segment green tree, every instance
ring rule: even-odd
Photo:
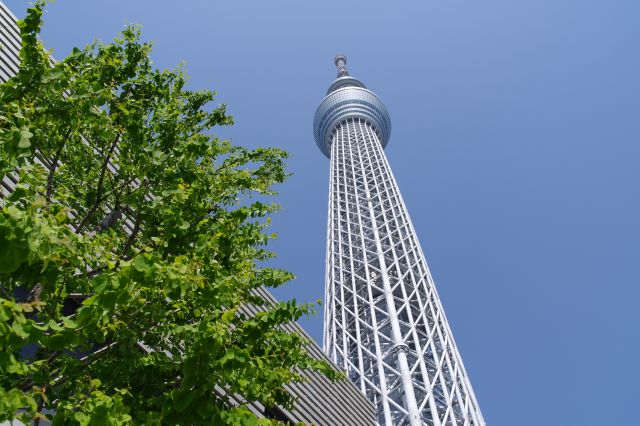
[[[272,424],[269,420],[258,420],[244,407],[233,407],[220,389],[269,406],[289,406],[293,401],[282,385],[303,379],[298,370],[311,369],[336,378],[331,366],[308,357],[302,336],[282,331],[282,325],[310,312],[314,306],[291,301],[270,306],[251,293],[259,286],[276,287],[293,278],[289,272],[257,265],[273,256],[264,246],[272,236],[265,233],[268,217],[278,206],[259,201],[286,178],[284,151],[272,148],[247,149],[213,137],[211,127],[233,124],[224,106],[210,107],[213,92],[186,90],[183,70],[154,70],[149,58],[150,44],[141,42],[137,28],[129,27],[112,44],[93,43],[54,64],[38,40],[45,2],[36,2],[19,25],[22,37],[21,66],[18,75],[0,87],[0,176],[11,172],[18,182],[15,191],[0,203],[0,421],[16,418],[39,421],[47,412],[54,425],[91,424]],[[264,311],[252,317],[242,313],[244,304],[262,305]],[[69,302],[75,300],[80,305],[69,312]],[[22,288],[27,296],[17,297]]]

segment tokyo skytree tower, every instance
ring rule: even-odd
[[[338,55],[335,60],[339,76],[330,86],[314,117],[314,134],[317,145],[330,160],[330,186],[325,301],[324,350],[347,374],[349,378],[376,406],[378,424],[388,426],[415,425],[485,425],[421,248],[396,182],[383,150],[389,141],[391,126],[389,114],[380,99],[346,71],[346,56]]]

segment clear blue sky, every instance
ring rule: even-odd
[[[272,247],[279,253],[278,264],[295,272],[299,278],[275,295],[312,301],[323,296],[328,161],[314,145],[311,128],[314,111],[336,73],[331,61],[338,51],[347,54],[350,72],[382,97],[392,115],[393,129],[387,153],[409,208],[488,425],[501,426],[639,425],[637,406],[639,374],[640,226],[640,4],[637,0],[435,1],[394,2],[360,1],[125,1],[60,0],[49,6],[43,38],[58,58],[95,37],[109,41],[128,21],[142,24],[144,37],[155,42],[154,60],[160,68],[186,61],[192,86],[216,89],[238,123],[221,134],[240,144],[277,146],[290,150],[292,179],[280,188],[283,211],[274,218],[274,229],[281,237]],[[321,338],[322,314],[302,324],[317,340]],[[4,0],[21,17],[26,1]]]

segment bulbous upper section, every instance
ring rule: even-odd
[[[383,147],[387,146],[391,130],[391,122],[389,114],[381,100],[361,82],[357,79],[350,76],[346,68],[346,57],[342,55],[337,55],[334,61],[338,69],[338,78],[332,83],[327,92],[327,96],[323,100],[316,111],[314,119],[314,137],[319,148],[326,156],[330,158],[330,145],[333,132],[341,123],[350,118],[360,118],[370,122],[376,131]]]

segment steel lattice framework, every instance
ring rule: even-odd
[[[331,159],[325,306],[324,349],[377,408],[378,422],[382,425],[485,425],[483,419],[406,208],[383,150],[390,136],[390,118],[383,103],[358,80],[348,75],[345,56],[338,55],[335,61],[340,73],[317,111],[314,122],[315,137],[320,149]]]

